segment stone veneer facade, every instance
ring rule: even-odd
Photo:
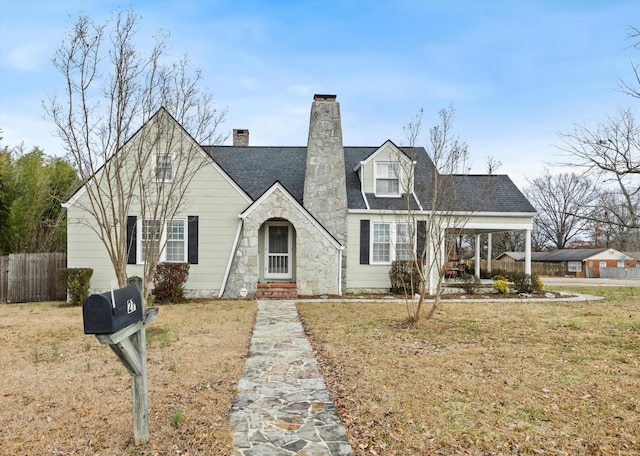
[[[345,246],[347,241],[347,215],[348,209],[346,185],[345,166],[340,107],[335,95],[321,95],[315,94],[311,109],[308,140],[303,201],[304,206],[335,238],[338,242]],[[346,249],[343,253],[342,290],[346,287]]]
[[[248,292],[248,296],[254,296],[260,275],[260,258],[262,248],[259,244],[259,231],[265,222],[272,220],[285,219],[292,225],[295,231],[296,246],[294,250],[296,254],[295,263],[296,267],[295,276],[299,295],[336,294],[340,292],[339,280],[341,251],[337,243],[312,221],[295,202],[292,197],[277,186],[257,205],[248,211],[243,221],[242,233],[236,249],[224,294],[225,297],[238,297],[241,289],[245,288]]]

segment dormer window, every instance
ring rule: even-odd
[[[375,181],[375,192],[377,196],[397,196],[400,194],[399,169],[399,164],[396,162],[376,162]]]
[[[173,158],[172,154],[168,153],[161,154],[159,153],[155,155],[155,161],[154,172],[156,181],[161,182],[171,182],[173,179]]]

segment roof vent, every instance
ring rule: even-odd
[[[315,94],[314,97],[314,101],[318,101],[335,102],[337,97],[336,95],[324,94]]]

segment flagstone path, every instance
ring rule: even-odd
[[[248,354],[230,414],[230,422],[237,456],[347,456],[354,455],[344,429],[328,391],[311,347],[305,336],[294,301],[258,301],[258,311]]]

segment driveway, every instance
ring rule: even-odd
[[[546,286],[554,285],[559,286],[615,286],[636,287],[640,287],[640,279],[620,279],[598,278],[582,278],[564,277],[542,276],[541,279]]]

